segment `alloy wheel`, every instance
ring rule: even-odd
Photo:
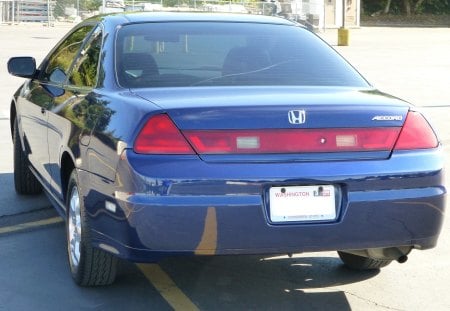
[[[81,221],[81,216],[80,201],[78,191],[78,189],[75,185],[72,189],[69,203],[68,220],[69,256],[71,268],[75,271],[77,270],[80,262],[81,254],[81,236],[82,232]]]

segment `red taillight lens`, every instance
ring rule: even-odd
[[[137,153],[152,154],[195,154],[191,147],[179,130],[168,116],[164,114],[152,116],[142,129],[136,139],[134,146],[134,151]]]
[[[390,128],[369,128],[329,129],[295,129],[247,130],[230,130],[184,131],[183,133],[196,151],[200,154],[207,154],[272,153],[344,152],[357,151],[391,151],[398,137],[400,130],[397,126]]]
[[[380,128],[343,128],[321,129],[276,129],[254,130],[189,130],[181,132],[166,114],[155,115],[149,119],[137,137],[134,147],[135,152],[149,154],[210,154],[248,154],[337,152],[382,151],[434,148],[438,146],[438,141],[436,136],[429,124],[421,114],[416,112],[409,112],[405,121],[403,128],[396,127]]]
[[[427,149],[434,148],[438,146],[438,140],[433,130],[429,124],[426,120],[420,113],[411,111],[408,114],[398,140],[395,146],[395,150]]]

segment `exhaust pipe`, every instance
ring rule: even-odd
[[[406,255],[402,255],[404,256],[400,256],[397,260],[397,262],[401,264],[405,263],[408,259],[408,256]]]
[[[395,260],[400,263],[405,263],[408,259],[408,255],[413,247],[407,246],[403,247],[397,247],[381,248],[377,248],[357,250],[345,250],[345,252],[359,256],[366,257],[378,260]]]

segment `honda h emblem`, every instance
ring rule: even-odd
[[[288,117],[289,123],[294,124],[304,124],[306,121],[306,115],[305,110],[290,110],[288,113]]]

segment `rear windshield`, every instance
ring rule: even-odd
[[[118,82],[123,87],[160,87],[266,85],[325,86],[353,86],[364,87],[368,84],[358,73],[331,48],[313,34],[301,27],[269,24],[213,22],[172,22],[168,23],[146,23],[126,25],[118,31],[116,43],[116,69]]]

